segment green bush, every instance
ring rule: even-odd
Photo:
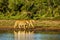
[[[60,15],[60,0],[0,0],[0,19],[55,19],[53,18],[59,19],[58,15],[59,17]],[[26,11],[26,14],[23,13],[23,11]],[[29,12],[30,12],[30,13],[29,14]]]

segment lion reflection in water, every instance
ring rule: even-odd
[[[14,28],[18,27],[19,28],[25,28],[23,29],[30,28],[34,28],[34,27],[33,23],[36,21],[33,20],[19,20],[15,22]]]

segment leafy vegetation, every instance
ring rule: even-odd
[[[41,19],[60,19],[60,0],[0,0],[0,19],[36,19],[34,20]]]

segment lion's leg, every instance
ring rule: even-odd
[[[24,28],[24,25],[21,25],[21,28]]]
[[[25,30],[25,26],[24,24],[24,28]]]
[[[24,29],[26,29],[26,24],[24,24]]]
[[[33,29],[34,27],[34,26],[31,20],[30,19],[30,24],[29,24]]]
[[[26,21],[26,26],[27,24],[26,28],[29,28],[30,26],[30,25],[29,21]]]
[[[21,25],[19,23],[18,28],[21,28]]]
[[[15,21],[14,28],[16,28],[18,24],[17,24]]]

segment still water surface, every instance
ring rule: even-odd
[[[37,32],[31,31],[0,31],[0,40],[60,40],[60,32],[45,32],[35,31]]]

